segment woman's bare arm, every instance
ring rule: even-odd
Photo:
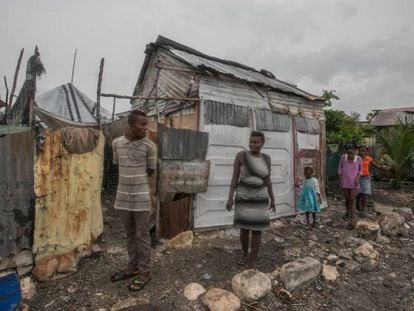
[[[230,187],[228,200],[226,206],[226,208],[230,211],[232,210],[234,193],[236,189],[240,176],[240,169],[243,159],[243,152],[239,152],[236,156],[233,166],[233,173],[231,182]]]

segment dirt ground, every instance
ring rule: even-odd
[[[315,280],[300,287],[292,292],[292,298],[280,292],[281,284],[276,284],[270,294],[256,303],[242,306],[242,310],[387,310],[414,310],[414,227],[410,231],[409,236],[392,238],[389,243],[380,243],[370,242],[380,254],[378,263],[373,265],[366,261],[358,262],[351,257],[356,239],[356,232],[346,230],[346,223],[341,220],[344,211],[343,200],[331,198],[329,207],[320,214],[318,229],[309,230],[303,225],[304,217],[286,218],[274,222],[271,229],[265,234],[259,256],[258,270],[269,273],[286,263],[301,257],[312,256],[323,262],[331,254],[336,254],[343,264],[338,264],[339,278],[333,282],[326,282],[320,276]],[[65,278],[45,283],[36,283],[37,295],[27,303],[31,310],[110,310],[115,303],[130,297],[139,296],[149,298],[151,305],[132,307],[124,310],[207,310],[200,301],[188,302],[183,294],[183,289],[188,283],[197,282],[208,288],[218,287],[230,290],[232,277],[246,268],[237,265],[240,254],[237,230],[231,229],[197,234],[192,248],[185,250],[167,250],[159,244],[153,251],[153,279],[140,293],[130,293],[127,287],[128,281],[111,283],[109,279],[111,274],[125,265],[127,259],[122,225],[116,213],[112,208],[111,195],[105,194],[103,200],[105,215],[105,228],[100,245],[103,251],[98,255],[83,259],[80,264],[77,272]],[[399,207],[412,207],[414,200],[414,186],[407,186],[401,191],[389,190],[386,184],[378,184],[373,200]],[[378,219],[379,215],[371,210],[367,218]]]

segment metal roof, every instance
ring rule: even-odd
[[[55,115],[71,121],[86,123],[96,123],[96,103],[70,83],[66,84],[62,85],[37,96],[35,100],[36,104],[42,109]],[[110,113],[101,106],[101,113],[103,121],[111,119]]]
[[[376,127],[397,125],[396,124],[400,121],[404,121],[407,117],[410,121],[414,120],[414,108],[412,112],[405,110],[401,111],[401,110],[388,109],[390,110],[386,110],[379,112],[379,113],[374,119],[371,124]]]
[[[292,85],[277,79],[268,77],[258,71],[251,69],[247,69],[248,67],[243,66],[243,67],[230,64],[224,60],[222,62],[197,55],[181,50],[170,47],[169,51],[174,55],[188,64],[200,70],[206,69],[215,72],[230,76],[243,81],[251,83],[254,83],[266,86],[288,93],[294,94],[312,100],[316,100],[320,99],[319,97],[308,93]]]

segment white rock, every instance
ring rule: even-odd
[[[408,222],[413,221],[414,217],[413,210],[410,208],[398,208],[394,210],[403,217],[404,217],[405,221]]]
[[[25,266],[32,265],[33,263],[33,256],[32,251],[28,250],[24,250],[15,255],[14,260],[15,263],[17,267],[21,266]]]
[[[31,300],[34,296],[36,293],[36,288],[34,283],[31,277],[25,277],[20,280],[20,286],[23,299],[27,300]]]
[[[395,212],[391,212],[382,216],[380,223],[381,229],[381,233],[387,236],[392,237],[393,237],[399,234],[405,235],[407,234],[407,230],[405,226],[405,220],[402,216]]]
[[[369,221],[361,220],[359,220],[356,225],[356,230],[359,237],[370,240],[376,240],[377,237],[379,232],[380,227],[378,223]]]
[[[310,257],[305,257],[292,262],[290,262],[282,266],[280,274],[281,279],[285,285],[286,289],[290,291],[302,284],[313,279],[318,276],[321,270],[321,263],[317,259]]]
[[[241,308],[241,303],[239,298],[231,292],[221,289],[217,288],[213,288],[206,292],[201,298],[203,303],[208,307],[210,311],[237,311]]]
[[[189,283],[184,289],[184,295],[188,300],[193,301],[197,300],[199,296],[205,293],[206,292],[205,288],[201,285],[197,283]]]
[[[379,254],[373,247],[370,243],[366,242],[360,246],[354,251],[355,255],[360,256],[366,257],[371,259],[378,260]]]
[[[191,248],[194,239],[194,235],[192,231],[187,231],[179,234],[173,238],[168,241],[167,242],[167,246],[172,249],[182,249]]]
[[[322,267],[322,274],[323,278],[327,281],[334,281],[339,277],[339,273],[336,267],[330,265],[324,264]]]
[[[387,237],[383,235],[379,234],[376,240],[377,243],[382,243],[386,244],[390,243],[390,239]]]
[[[111,307],[111,311],[118,311],[126,308],[144,304],[149,304],[149,299],[145,297],[141,297],[137,296],[139,297],[130,297],[124,300],[118,302]]]
[[[331,262],[336,262],[339,258],[338,256],[334,254],[330,254],[327,258],[328,261]]]
[[[374,209],[375,211],[376,212],[380,214],[386,214],[394,211],[394,207],[387,205],[379,203],[375,203]]]
[[[232,287],[233,291],[237,296],[243,300],[247,300],[254,301],[259,299],[265,296],[270,292],[272,287],[271,283],[271,279],[265,274],[257,270],[253,269],[249,269],[235,275],[232,280]]]

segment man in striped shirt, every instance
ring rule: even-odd
[[[142,289],[150,279],[151,240],[149,230],[151,207],[151,197],[148,176],[152,175],[156,168],[157,159],[156,146],[152,141],[146,138],[148,121],[145,113],[137,110],[131,112],[128,118],[128,130],[124,136],[116,138],[112,143],[114,163],[118,165],[119,169],[119,179],[118,186],[114,208],[121,212],[127,236],[127,247],[129,259],[128,265],[123,271],[117,272],[111,277],[112,281],[116,281],[123,280],[130,277],[137,276],[133,283],[129,285],[130,290],[136,291]]]

